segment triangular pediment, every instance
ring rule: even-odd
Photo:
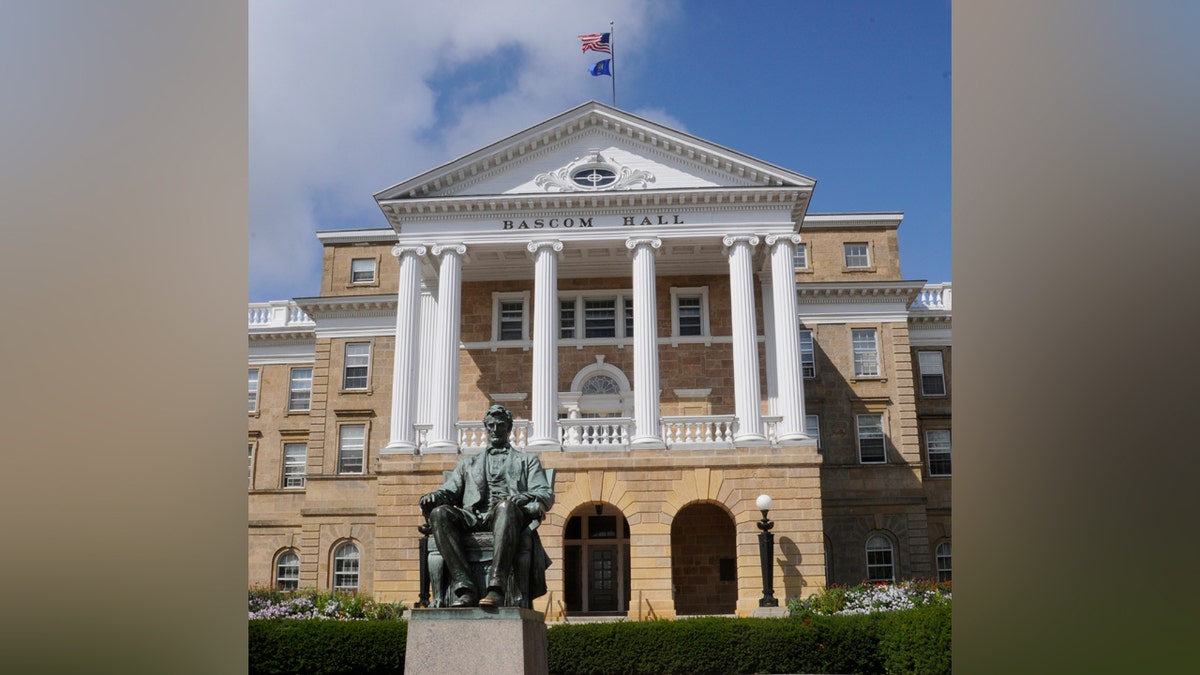
[[[652,191],[794,188],[808,194],[816,181],[704,140],[593,101],[375,194],[378,203],[445,198],[466,198],[490,195],[516,195],[543,196],[565,193],[602,193]]]

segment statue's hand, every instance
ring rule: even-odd
[[[521,506],[521,507],[526,516],[533,520],[540,520],[543,516],[543,509],[541,503],[535,499],[531,499]]]
[[[435,492],[424,495],[419,501],[419,504],[422,511],[427,513],[437,506],[441,503],[440,495]]]

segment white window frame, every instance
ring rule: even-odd
[[[886,431],[883,413],[861,413],[855,415],[856,439],[860,464],[883,464],[887,462]],[[869,459],[864,458],[863,450],[864,440],[872,441],[872,446],[877,439],[882,457],[878,459],[873,458]],[[878,418],[878,425],[869,422],[863,418]],[[878,432],[873,431],[877,425]]]
[[[365,475],[367,452],[367,440],[368,424],[360,422],[338,424],[337,433],[337,461],[336,474],[341,475]],[[357,471],[349,470],[345,467],[351,466],[352,457],[347,454],[354,448],[347,446],[347,442],[357,440],[346,436],[346,431],[356,427],[362,429],[361,445],[358,449],[360,455],[358,459],[359,467]]]
[[[795,245],[793,256],[793,263],[794,269],[801,270],[808,270],[809,268],[808,252],[806,243],[799,243]]]
[[[257,443],[254,441],[248,441],[248,489],[252,491],[254,484],[254,464]]]
[[[952,446],[950,429],[925,429],[925,435],[927,462],[930,477],[948,477],[952,475]],[[938,464],[945,463],[949,470],[934,472],[935,459],[939,460]],[[934,439],[935,435],[941,437],[944,433],[944,439]]]
[[[632,334],[627,328],[628,308],[632,309],[633,297],[631,289],[614,289],[612,290],[588,291],[569,293],[562,293],[558,295],[559,304],[558,308],[560,322],[559,339],[563,344],[620,344],[632,340]],[[614,327],[614,337],[587,337],[587,301],[610,300],[614,303],[613,317]],[[563,311],[573,306],[573,337],[562,337],[565,330],[571,330],[563,320]]]
[[[372,343],[368,341],[362,342],[345,342],[343,353],[343,374],[342,387],[343,391],[366,391],[370,389],[371,366],[372,352]],[[363,381],[362,386],[350,386],[351,368],[361,369],[365,372],[360,376],[355,372],[355,378],[361,377]],[[364,345],[367,353],[352,355],[356,362],[351,366],[351,347],[357,348]],[[365,363],[358,362],[365,356]]]
[[[259,399],[258,394],[259,394],[261,375],[261,369],[257,368],[248,368],[248,414],[254,414],[258,413]]]
[[[527,290],[520,292],[497,292],[493,294],[492,338],[493,342],[507,344],[525,342],[530,339],[529,320],[530,294]],[[502,306],[508,303],[520,303],[520,337],[502,337],[502,323],[503,317]]]
[[[709,342],[711,338],[711,329],[710,325],[708,287],[703,286],[699,287],[670,287],[671,305],[671,334],[673,343],[692,341],[700,341]],[[699,298],[700,333],[696,335],[682,335],[680,327],[680,301],[684,298]]]
[[[306,367],[299,367],[290,369],[289,374],[288,403],[287,412],[309,412],[311,408],[313,373],[314,369],[310,366]],[[305,394],[303,407],[296,405],[297,394]],[[299,371],[308,371],[308,377],[298,379],[295,374]],[[307,382],[307,388],[297,387],[297,383]]]
[[[565,340],[572,340],[577,339],[579,330],[578,323],[578,299],[574,297],[564,297],[560,296],[558,305],[559,319],[559,332],[558,339]],[[570,322],[564,320],[564,313],[570,311]]]
[[[279,590],[297,590],[299,586],[300,557],[298,553],[295,549],[288,549],[280,552],[276,558],[274,566],[274,587]],[[289,558],[285,566],[285,558],[289,557],[294,558],[294,565]],[[285,583],[291,584],[286,588],[284,586]],[[289,576],[285,577],[285,568]]]
[[[895,546],[890,537],[877,533],[868,537],[865,544],[865,549],[867,569],[867,580],[872,583],[883,582],[895,582]],[[877,569],[886,568],[888,573],[886,577],[882,575],[872,573],[872,568]],[[882,562],[885,556],[882,554],[886,554],[886,562]]]
[[[359,547],[352,541],[343,541],[335,547],[332,554],[333,561],[332,570],[332,588],[336,591],[358,591],[361,569],[361,553]],[[353,585],[348,584],[349,578],[353,578]]]
[[[922,350],[917,352],[919,373],[922,397],[943,397],[947,395],[947,384],[944,369],[943,352],[935,350]],[[931,381],[940,383],[941,392],[930,393],[926,387],[926,378],[931,378]]]
[[[844,245],[844,262],[845,268],[854,270],[871,269],[872,265],[871,260],[871,246],[869,242],[846,242]],[[852,264],[852,257],[856,263],[861,258],[863,263],[861,264]],[[859,246],[862,250],[861,253],[857,250]],[[856,247],[852,253],[851,247]]]
[[[946,540],[939,543],[935,550],[935,566],[938,583],[952,581],[952,549],[950,540]]]
[[[814,379],[816,375],[815,368],[815,351],[814,330],[802,328],[799,331],[800,359],[802,379]]]
[[[353,285],[370,285],[376,283],[378,276],[378,259],[373,257],[371,258],[351,258],[350,283]],[[359,272],[355,270],[355,263],[365,262],[370,264],[370,279],[357,279],[356,276]]]
[[[856,378],[875,378],[882,377],[882,371],[880,357],[878,329],[874,328],[851,328],[851,336],[854,376]],[[872,342],[869,348],[865,345],[865,339],[859,339],[869,333]]]
[[[307,442],[284,442],[282,451],[283,463],[281,485],[282,489],[303,489],[305,485],[305,479],[307,464]],[[298,460],[294,457],[289,457],[289,450],[295,450],[296,445],[302,449]]]
[[[821,447],[820,422],[820,418],[819,414],[810,414],[805,414],[805,433],[817,441],[818,451]]]

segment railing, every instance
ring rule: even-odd
[[[276,329],[306,327],[313,327],[316,323],[293,301],[282,300],[259,303],[250,303],[248,311],[248,322],[249,328],[254,329],[272,328]]]
[[[600,451],[605,450],[623,450],[628,448],[633,423],[632,419],[625,417],[608,417],[604,418],[559,419],[560,437],[564,450]]]
[[[674,448],[703,447],[733,447],[733,438],[737,430],[735,415],[711,415],[709,416],[662,416],[662,430],[664,441],[668,447]]]
[[[950,311],[952,307],[952,284],[948,282],[939,284],[930,284],[923,287],[911,305],[911,309],[918,310],[935,310]]]
[[[461,421],[457,424],[459,439],[459,445],[462,452],[468,454],[486,449],[489,444],[487,430],[484,426],[482,421]],[[529,420],[514,420],[512,432],[510,436],[510,444],[515,447],[522,447],[526,444],[528,436]]]

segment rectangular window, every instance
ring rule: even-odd
[[[802,373],[802,377],[808,379],[815,378],[815,357],[813,337],[813,331],[810,329],[802,329],[799,331],[800,339],[800,356]]]
[[[702,296],[684,296],[676,296],[676,309],[678,317],[678,336],[698,336],[703,335]]]
[[[870,268],[869,253],[869,248],[867,243],[848,243],[844,245],[845,263],[846,268]]]
[[[253,413],[257,411],[257,407],[259,383],[259,369],[248,369],[248,412]]]
[[[520,340],[524,338],[523,332],[524,312],[524,302],[520,300],[512,300],[508,301],[500,301],[499,308],[498,340]]]
[[[338,450],[338,474],[363,474],[365,448],[365,425],[359,424],[346,424],[339,427]]]
[[[859,457],[861,463],[882,463],[886,462],[885,443],[882,421],[882,414],[860,414],[856,416]]]
[[[346,343],[345,350],[343,389],[352,390],[364,390],[368,388],[370,355],[370,343],[364,342],[362,343]]]
[[[633,303],[632,297],[628,296],[623,297],[624,315],[624,337],[633,337],[634,324]]]
[[[929,470],[930,476],[951,476],[951,444],[950,429],[932,429],[925,432]]]
[[[616,337],[616,298],[597,298],[584,300],[584,338],[611,338]]]
[[[291,372],[289,388],[289,396],[288,411],[309,411],[311,403],[312,377],[312,368],[294,368]]]
[[[253,489],[253,478],[254,456],[254,443],[248,443],[248,489]]]
[[[306,460],[306,443],[284,443],[284,452],[283,488],[303,488],[305,484]]]
[[[576,337],[576,302],[574,298],[566,300],[560,300],[559,306],[560,310],[560,338],[567,339],[572,339]]]
[[[854,373],[856,377],[876,377],[880,375],[877,343],[875,329],[852,329],[852,339],[854,366]]]
[[[805,434],[816,440],[817,440],[818,450],[821,446],[820,437],[819,415],[815,414],[805,414]]]
[[[938,351],[919,351],[918,356],[918,362],[920,374],[922,395],[927,396],[944,396],[946,392],[942,353]]]
[[[352,259],[351,264],[351,283],[374,283],[376,275],[376,260],[373,258],[365,258],[361,259]]]
[[[802,244],[797,244],[794,252],[793,259],[795,269],[808,269],[808,260],[806,244],[800,243]]]

